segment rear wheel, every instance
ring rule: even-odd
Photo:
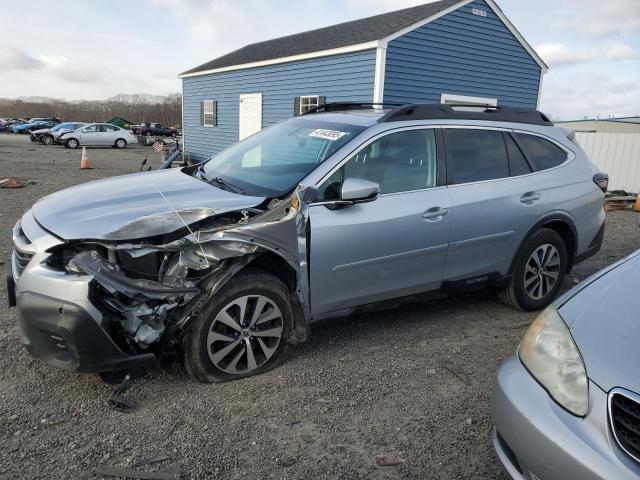
[[[53,137],[49,135],[45,135],[41,140],[42,144],[47,145],[52,145],[54,142]]]
[[[185,368],[190,376],[202,382],[225,382],[264,373],[280,364],[287,350],[287,338],[293,322],[293,316],[289,290],[278,278],[264,271],[251,269],[236,276],[205,306],[194,322],[184,340],[183,346]]]
[[[115,147],[122,149],[126,148],[127,144],[127,142],[123,139],[117,139],[115,143]]]
[[[79,146],[79,142],[77,139],[73,138],[66,140],[66,146],[71,149],[77,149]]]
[[[563,284],[568,262],[567,248],[561,235],[554,230],[543,228],[532,235],[523,246],[517,256],[514,263],[513,276],[509,285],[499,292],[499,298],[505,303],[520,310],[531,311],[541,310],[552,302]]]

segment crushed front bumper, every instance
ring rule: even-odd
[[[45,261],[49,255],[46,250],[63,242],[41,228],[28,211],[14,229],[14,252],[12,256],[12,281],[13,291],[17,308],[17,317],[22,343],[31,354],[56,367],[79,372],[97,372],[132,371],[138,373],[155,368],[158,363],[154,354],[130,355],[121,350],[102,327],[103,319],[102,314],[90,301],[89,294],[93,277],[89,275],[73,275],[47,267]]]
[[[640,478],[640,465],[623,452],[614,439],[608,425],[607,394],[591,381],[589,387],[589,412],[585,418],[578,418],[568,413],[552,400],[548,394],[531,376],[521,363],[517,355],[513,355],[499,369],[493,395],[492,411],[495,428],[493,436],[494,447],[498,457],[513,480],[565,480],[569,479],[592,480],[631,480]]]
[[[22,343],[31,354],[58,368],[81,372],[104,372],[129,371],[136,372],[147,371],[158,366],[155,354],[127,355],[119,348],[88,312],[80,306],[31,292],[22,292],[18,297],[18,309],[17,314]]]

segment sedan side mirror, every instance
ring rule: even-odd
[[[341,189],[341,199],[343,202],[356,203],[362,203],[374,201],[380,195],[380,186],[378,183],[363,179],[353,178],[347,178],[343,183]]]

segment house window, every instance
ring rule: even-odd
[[[202,125],[206,127],[212,127],[217,125],[217,101],[211,100],[206,100],[202,102]]]
[[[320,96],[300,96],[300,114],[302,114],[313,108],[318,107],[320,103]]]

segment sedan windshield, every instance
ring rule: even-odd
[[[306,176],[348,142],[365,130],[363,126],[303,119],[292,119],[262,131],[224,151],[207,162],[203,168],[205,177],[218,185],[235,186],[237,191],[247,195],[273,197],[280,196],[290,191]]]

